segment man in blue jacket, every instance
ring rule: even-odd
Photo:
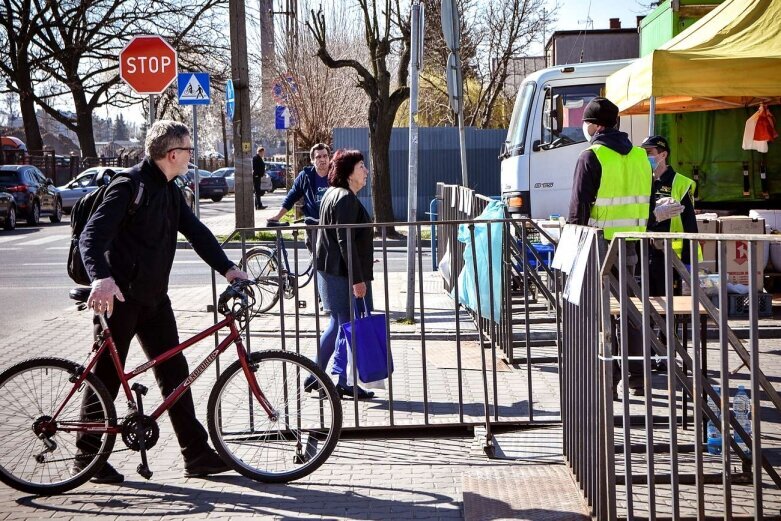
[[[305,224],[319,224],[320,202],[329,186],[327,177],[329,168],[330,149],[326,144],[318,143],[310,148],[310,159],[313,164],[304,168],[294,180],[293,185],[282,203],[282,207],[276,215],[268,220],[269,224],[274,224],[291,209],[297,202],[303,198],[303,210]],[[306,244],[310,252],[313,251],[312,233],[308,230]]]

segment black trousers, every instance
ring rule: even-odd
[[[123,365],[126,360],[131,340],[136,335],[148,359],[156,357],[179,343],[177,327],[170,300],[167,296],[154,306],[146,306],[128,299],[124,302],[115,301],[113,313],[108,322],[112,337]],[[183,455],[186,461],[208,449],[208,434],[196,417],[192,394],[189,388],[168,411],[169,416]],[[162,395],[166,398],[189,374],[187,359],[181,353],[154,367],[153,371]],[[103,382],[112,397],[116,398],[120,388],[120,382],[108,351],[105,351],[97,363],[94,372]],[[77,447],[86,452],[94,448],[96,440],[86,435],[77,441]],[[89,418],[89,396],[84,396],[83,413]],[[95,331],[98,332],[100,327],[97,317],[95,317]],[[151,412],[150,407],[145,406],[144,410],[147,415]],[[125,411],[119,410],[117,415],[121,418]],[[143,375],[136,377],[136,381],[143,381]]]
[[[260,178],[254,178],[253,176],[254,198],[255,208],[258,209],[262,206],[261,197],[266,192],[260,189],[261,182]]]
[[[643,357],[642,334],[642,326],[634,321],[627,318],[627,337],[628,357]],[[621,333],[618,317],[614,317],[611,321],[614,344],[614,350],[613,355],[618,358],[614,361],[613,376],[614,383],[621,381],[620,351]],[[641,387],[643,383],[643,360],[630,360],[627,367],[628,379],[629,388]],[[627,250],[626,277],[634,277],[638,260],[636,249],[638,244],[634,241],[627,243]],[[618,281],[618,267],[613,267],[613,273]]]

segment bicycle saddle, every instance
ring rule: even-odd
[[[284,222],[271,220],[267,220],[267,227],[271,228],[276,227],[285,227],[290,226],[290,222]]]
[[[89,297],[91,291],[91,287],[77,287],[79,288],[74,288],[69,291],[69,297],[79,303],[86,303]]]

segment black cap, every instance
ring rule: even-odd
[[[618,107],[608,99],[601,97],[596,97],[588,103],[584,111],[583,121],[603,126],[607,128],[614,128],[618,121]]]
[[[665,151],[670,153],[670,148],[668,142],[664,137],[657,135],[646,138],[641,145],[642,148],[655,148],[659,151]]]

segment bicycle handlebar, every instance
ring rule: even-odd
[[[253,280],[236,279],[223,291],[218,300],[218,311],[223,315],[233,314],[235,316],[239,316],[245,309],[254,305],[255,301],[254,294],[250,288],[253,283]],[[229,301],[233,301],[232,305],[229,306]]]
[[[283,222],[269,219],[268,221],[267,219],[267,227],[271,228],[276,227],[286,227],[290,226],[290,222]]]

